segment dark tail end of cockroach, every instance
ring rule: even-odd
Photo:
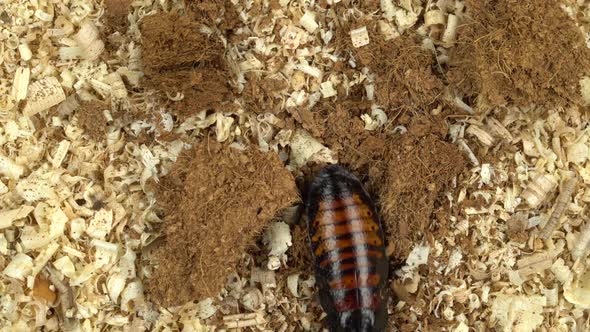
[[[333,322],[337,326],[331,326],[330,331],[331,332],[384,332],[386,328],[387,317],[383,317],[383,314],[387,315],[387,311],[381,312],[376,312],[370,309],[359,309],[357,310],[351,311],[340,314],[338,322]]]

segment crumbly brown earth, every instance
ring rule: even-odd
[[[105,0],[105,15],[108,27],[116,29],[125,28],[128,24],[127,15],[129,11],[131,3],[134,1],[132,0]]]
[[[410,126],[408,132],[400,137],[388,147],[385,158],[385,174],[380,186],[379,194],[383,220],[389,244],[393,246],[393,258],[398,261],[402,261],[406,259],[413,246],[424,239],[429,239],[431,234],[438,234],[445,231],[448,221],[448,210],[446,200],[442,195],[450,186],[453,179],[465,169],[466,163],[463,155],[456,145],[446,142],[442,137],[447,133],[443,123],[424,117],[416,117]]]
[[[444,88],[443,82],[434,69],[437,63],[433,53],[422,45],[422,38],[413,31],[409,31],[399,37],[389,41],[385,41],[382,33],[378,31],[378,22],[361,20],[343,23],[336,38],[336,48],[346,54],[352,51],[355,59],[360,65],[369,67],[375,75],[375,101],[380,105],[384,106],[389,113],[393,114],[399,110],[427,110],[436,106],[438,101],[442,99]],[[369,32],[370,44],[359,48],[352,47],[349,31],[366,25]]]
[[[82,102],[80,107],[77,112],[79,125],[83,128],[86,134],[92,139],[96,141],[103,141],[107,137],[105,137],[107,129],[107,120],[104,116],[103,111],[109,108],[109,106],[106,102],[100,101],[88,101],[86,102]]]
[[[281,110],[280,92],[284,90],[289,86],[289,82],[285,79],[275,78],[259,79],[255,73],[247,73],[246,76],[247,81],[242,94],[247,110],[256,114],[269,113],[279,113]]]
[[[376,87],[375,95],[377,103],[387,106],[390,111],[397,110],[413,110],[417,109],[427,111],[437,106],[437,102],[442,98],[444,87],[442,81],[434,72],[436,61],[431,51],[424,48],[421,43],[421,37],[414,35],[405,35],[388,42],[378,43],[359,57],[364,62],[369,63],[372,70],[376,75],[375,83]]]
[[[258,236],[269,220],[281,209],[289,206],[298,200],[298,194],[293,177],[284,167],[275,153],[261,153],[257,148],[251,147],[242,152],[206,139],[181,156],[169,174],[161,179],[157,191],[165,222],[165,243],[155,251],[155,258],[159,264],[145,288],[151,300],[163,306],[179,305],[186,302],[216,295],[223,286],[229,273],[234,270],[238,261],[247,248],[254,245]]]
[[[307,226],[305,222],[301,222],[291,227],[292,237],[292,244],[287,253],[289,256],[289,270],[284,272],[285,276],[292,272],[302,272],[309,275],[313,274],[313,270],[314,264],[311,252],[310,244],[308,236]]]
[[[387,142],[385,142],[385,135],[379,131],[371,132],[364,129],[364,123],[360,117],[363,113],[370,113],[370,103],[363,101],[351,101],[329,104],[324,104],[322,109],[318,110],[324,120],[322,126],[324,130],[323,135],[323,140],[324,144],[337,154],[339,162],[348,166],[355,171],[366,173],[371,166],[376,166],[381,162]]]
[[[117,50],[121,47],[125,40],[123,36],[129,26],[128,15],[131,9],[132,0],[105,0],[104,2],[105,10],[102,19],[104,26],[103,34],[105,43],[105,52],[102,57],[109,58],[116,58]],[[119,64],[119,60],[115,62],[111,62],[111,65]]]
[[[180,100],[171,104],[174,114],[180,117],[187,117],[204,110],[215,109],[220,109],[222,105],[228,103],[232,95],[229,83],[231,77],[225,57],[225,48],[220,38],[214,34],[209,35],[203,31],[205,21],[197,19],[198,15],[190,12],[183,14],[171,13],[173,14],[162,13],[146,17],[141,26],[143,49],[142,55],[145,77],[143,83],[146,87],[155,89],[161,93],[163,97],[178,97],[181,93],[184,97]]]
[[[197,20],[214,24],[219,28],[226,37],[230,37],[233,29],[238,25],[240,21],[238,15],[238,13],[230,1],[220,0],[187,0],[186,2],[195,18]]]
[[[450,67],[447,75],[451,84],[460,94],[479,101],[490,108],[507,104],[526,107],[535,104],[539,106],[556,107],[580,102],[579,83],[580,77],[590,74],[590,49],[587,48],[583,35],[572,19],[560,8],[560,0],[541,1],[527,0],[499,0],[493,1],[467,0],[465,21],[459,27],[457,45],[450,50]]]

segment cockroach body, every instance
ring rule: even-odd
[[[310,242],[315,262],[316,281],[319,287],[319,295],[321,304],[328,317],[329,331],[368,332],[385,331],[387,321],[387,305],[389,297],[386,286],[388,278],[388,259],[386,255],[383,230],[374,205],[358,178],[339,165],[332,165],[322,169],[309,187],[306,200],[306,210]]]

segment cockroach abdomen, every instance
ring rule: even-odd
[[[320,303],[327,314],[331,331],[384,331],[387,320],[387,308],[388,294],[386,288],[388,276],[388,261],[385,251],[383,230],[374,205],[361,183],[356,177],[341,166],[333,165],[323,169],[311,183],[306,201],[306,210],[308,222],[309,238],[315,263],[316,279],[320,289]]]

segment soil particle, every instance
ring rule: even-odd
[[[386,111],[393,112],[400,110],[427,110],[436,105],[438,101],[442,99],[445,88],[443,82],[433,69],[437,64],[434,54],[429,50],[422,46],[422,37],[409,30],[403,35],[392,40],[385,41],[382,34],[378,31],[377,21],[362,19],[355,22],[347,22],[343,23],[338,34],[335,38],[335,45],[339,52],[347,53],[353,50],[354,59],[362,66],[367,66],[375,76],[374,82],[375,86],[375,98],[377,103],[386,107]],[[371,43],[359,48],[354,48],[348,32],[363,26],[367,27]]]
[[[157,197],[165,216],[165,243],[155,251],[155,259],[159,264],[145,288],[152,301],[164,306],[171,306],[216,295],[224,285],[228,274],[235,270],[236,264],[249,247],[254,245],[257,238],[269,220],[281,209],[289,206],[299,199],[294,179],[280,161],[277,155],[272,153],[264,154],[252,146],[243,152],[208,141],[199,144],[181,156],[169,174],[161,179],[157,193]]]
[[[88,101],[82,102],[78,112],[78,118],[79,124],[90,138],[96,141],[104,141],[107,130],[107,120],[104,116],[103,111],[109,108],[108,103],[101,101]]]
[[[359,5],[362,7],[359,7],[370,13],[374,13],[378,12],[381,8],[380,1],[376,0],[364,0],[366,1],[362,1]]]
[[[490,108],[508,104],[519,106],[529,106],[534,103],[539,106],[554,107],[579,102],[581,98],[579,91],[579,79],[590,72],[590,51],[586,46],[581,32],[575,24],[561,8],[558,0],[541,1],[527,0],[522,1],[510,0],[466,0],[467,13],[458,30],[458,41],[456,46],[450,50],[450,67],[447,75],[451,84],[460,94],[472,98],[480,97],[479,102]]]
[[[185,14],[171,14],[160,13],[145,18],[141,28],[143,47],[143,59],[145,76],[144,85],[160,91],[163,96],[175,96],[179,93],[185,95],[183,99],[171,105],[176,116],[183,118],[204,110],[221,108],[223,103],[231,99],[232,93],[228,82],[231,78],[226,60],[224,56],[225,48],[220,39],[213,34],[209,35],[202,31],[203,22],[194,19],[195,15]]]
[[[346,165],[352,170],[361,174],[368,174],[371,169],[378,169],[381,165],[387,144],[385,135],[378,131],[372,132],[364,129],[364,123],[359,116],[365,113],[370,113],[370,103],[363,101],[354,101],[351,100],[333,105],[324,105],[324,109],[319,112],[325,115],[325,122],[323,139],[326,146],[336,153],[340,163]],[[370,174],[371,177],[380,177],[379,172]]]
[[[364,61],[369,61],[372,71],[376,75],[375,84],[375,94],[376,100],[379,104],[387,106],[392,110],[419,110],[428,111],[442,98],[444,87],[441,79],[434,74],[433,67],[436,62],[432,52],[422,47],[420,37],[413,35],[405,35],[390,42],[377,44],[363,57]],[[370,54],[378,54],[373,56]]]
[[[125,39],[122,35],[124,35],[129,25],[128,16],[133,0],[105,0],[104,3],[105,9],[103,17],[102,16],[104,27],[103,33],[105,44],[105,53],[102,55],[106,58],[117,58],[116,53],[121,46]]]
[[[444,231],[446,226],[444,217],[445,199],[442,195],[449,187],[453,179],[465,169],[466,163],[462,153],[456,146],[446,142],[442,139],[440,134],[446,131],[441,123],[422,117],[417,117],[413,119],[408,132],[400,137],[388,149],[385,156],[386,165],[384,178],[380,180],[379,193],[382,216],[389,243],[394,246],[393,258],[397,260],[405,260],[414,245],[430,234],[439,234]]]
[[[217,26],[223,33],[227,38],[240,22],[238,13],[230,1],[220,0],[190,0],[186,2],[194,15],[196,20],[217,24]]]
[[[105,0],[104,4],[105,6],[105,16],[107,25],[111,28],[118,30],[122,29],[127,27],[128,23],[127,16],[129,12],[130,6],[133,0]]]
[[[245,104],[246,109],[256,114],[269,113],[278,114],[281,110],[282,104],[280,98],[282,97],[281,92],[287,88],[289,84],[286,79],[270,78],[266,78],[262,79],[257,77],[255,73],[246,73],[246,83],[242,92],[242,94]]]
[[[289,264],[290,268],[285,274],[292,272],[301,272],[308,275],[313,274],[313,269],[314,265],[311,251],[306,222],[303,217],[301,222],[295,225],[292,229],[292,245],[287,253],[290,260]]]

